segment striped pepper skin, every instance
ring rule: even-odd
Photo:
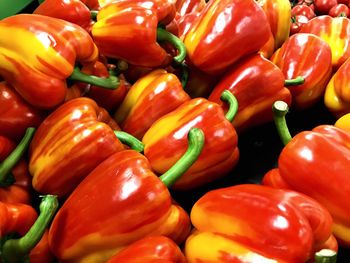
[[[289,87],[292,97],[292,107],[299,109],[306,109],[311,107],[323,97],[326,87],[331,77],[332,71],[332,53],[328,44],[323,40],[315,35],[303,33],[297,33],[292,36],[283,44],[281,48],[276,51],[271,58],[271,61],[277,65],[280,68],[284,75],[285,79],[293,79],[299,76],[304,77],[304,83],[299,85]]]
[[[200,12],[206,5],[206,1],[204,0],[177,0],[175,6],[176,6],[176,10],[178,14],[180,17],[184,16],[189,13],[196,12]]]
[[[0,75],[15,88],[18,93],[28,102],[36,107],[41,108],[50,109],[62,103],[65,97],[67,87],[66,80],[72,73],[76,62],[83,64],[87,64],[96,60],[98,55],[98,50],[88,33],[80,27],[76,25],[63,20],[40,15],[30,14],[20,14],[0,20],[0,45],[1,49],[0,54]],[[13,34],[18,37],[12,38]]]
[[[281,70],[269,60],[265,58],[260,54],[254,54],[242,60],[230,70],[226,73],[212,91],[208,99],[223,106],[224,110],[227,108],[220,99],[221,94],[225,89],[230,91],[234,95],[238,101],[238,111],[232,123],[235,128],[239,132],[260,124],[268,122],[273,120],[271,108],[276,99],[282,100],[290,105],[291,101],[291,95],[289,90],[284,87],[284,76]]]
[[[162,262],[173,263],[185,263],[187,262],[179,247],[170,239],[166,237],[162,236],[154,236],[141,239],[132,244],[117,254],[107,261],[107,263],[158,263]]]
[[[146,75],[133,84],[122,103],[115,113],[114,118],[121,127],[123,131],[125,131],[141,140],[145,133],[156,120],[175,109],[185,102],[190,100],[190,96],[185,92],[177,76],[162,69],[157,69]]]
[[[293,262],[297,263],[306,262],[313,257],[313,248],[320,243],[324,243],[331,236],[332,218],[328,211],[316,201],[305,195],[292,191],[277,189],[259,185],[244,184],[215,190],[207,193],[196,202],[191,211],[191,220],[196,230],[186,241],[185,248],[185,256],[189,263],[198,262],[218,263],[223,262],[256,262],[267,263],[278,262],[289,263]]]
[[[46,114],[29,104],[16,92],[12,86],[7,83],[3,81],[4,82],[0,82],[0,134],[13,140],[18,141],[22,138],[25,132],[28,127],[38,127],[43,120]]]
[[[231,65],[248,54],[256,52],[260,50],[268,40],[270,33],[270,27],[265,14],[261,7],[253,0],[244,1],[234,0],[216,0],[214,1],[209,1],[198,17],[196,17],[191,27],[183,37],[184,43],[187,49],[188,58],[190,62],[203,71],[210,74],[221,74]]]
[[[123,248],[144,237],[148,236],[163,235],[171,238],[177,243],[183,242],[190,230],[190,222],[189,217],[185,211],[177,205],[173,205],[169,191],[165,185],[152,171],[149,162],[143,155],[131,150],[126,150],[114,154],[104,161],[85,178],[66,200],[54,219],[49,232],[49,242],[51,250],[58,259],[64,262],[79,262],[90,263],[105,262]]]
[[[288,39],[290,31],[291,15],[291,4],[289,0],[258,0],[259,5],[262,7],[267,17],[270,26],[274,41],[274,48],[275,50],[282,46],[283,43]]]
[[[98,12],[97,21],[92,28],[92,36],[101,53],[107,57],[115,58],[124,60],[131,64],[147,67],[162,67],[168,65],[171,61],[171,56],[156,42],[157,36],[157,29],[158,23],[167,23],[171,21],[175,15],[175,4],[168,1],[139,1],[125,0],[111,3],[105,6]],[[151,5],[149,8],[147,5]]]
[[[341,66],[333,75],[326,88],[324,96],[324,103],[329,111],[335,116],[339,118],[340,117],[350,112],[350,88],[349,90],[350,78],[349,76],[350,72],[350,59],[347,59]]]
[[[116,152],[124,149],[123,145],[116,137],[113,130],[117,128],[116,124],[104,109],[99,107],[94,101],[88,98],[78,98],[66,102],[49,115],[39,127],[31,143],[30,148],[29,170],[33,177],[32,184],[35,190],[41,193],[46,193],[55,194],[61,197],[68,195],[80,182],[83,178],[89,174],[95,167],[109,156]]]
[[[75,24],[81,26],[89,32],[92,23],[90,11],[88,7],[80,0],[46,0],[38,6],[33,12],[33,14],[45,15],[46,16],[58,18]]]
[[[237,145],[238,139],[237,134],[231,123],[227,120],[222,109],[219,104],[207,100],[203,98],[197,98],[186,102],[173,111],[154,122],[145,134],[142,140],[145,146],[144,150],[144,154],[148,159],[154,171],[161,174],[168,170],[183,154],[186,150],[186,136],[189,130],[193,127],[197,127],[202,129],[205,135],[205,144],[201,154],[197,160],[191,167],[173,186],[174,189],[184,190],[191,189],[215,180],[226,175],[231,171],[238,161],[239,157],[239,151]]]
[[[302,33],[310,33],[318,36],[329,44],[332,52],[332,63],[334,71],[338,69],[350,56],[350,20],[345,17],[336,17],[334,18],[328,15],[321,16],[317,16],[308,21],[306,24],[304,24],[299,32]]]
[[[273,173],[274,179],[267,179],[263,181],[268,184],[275,187],[281,187],[280,183],[282,180],[282,186],[289,186],[289,188],[307,195],[321,203],[329,211],[332,216],[334,221],[333,228],[333,234],[342,246],[349,247],[350,241],[350,228],[349,201],[350,181],[348,177],[349,165],[349,153],[350,137],[349,132],[331,125],[322,125],[315,128],[311,131],[305,131],[295,135],[287,145],[283,149],[278,160],[278,171]],[[276,182],[271,184],[270,182]]]

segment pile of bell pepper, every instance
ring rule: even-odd
[[[287,263],[335,263],[350,247],[350,38],[349,0],[302,0],[296,3],[285,0],[67,0],[33,0],[31,6],[19,12],[13,12],[0,20],[0,263],[22,262],[43,263],[57,262],[104,263],[198,262]],[[274,129],[268,136],[277,142],[278,152],[270,148],[260,162],[274,161],[258,175],[242,169],[244,163],[251,167],[262,165],[246,156],[255,149],[243,140],[259,141],[254,131],[263,131],[267,126]],[[321,108],[331,119],[316,113],[317,125],[299,131],[300,125],[288,128],[289,116],[301,116],[311,125],[310,114]]]

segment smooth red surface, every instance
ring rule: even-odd
[[[177,215],[177,207],[172,205],[170,194],[165,186],[151,170],[148,160],[142,155],[132,150],[125,151],[116,153],[103,162],[86,177],[65,202],[54,219],[49,234],[49,241],[52,252],[61,260],[82,260],[90,254],[95,253],[104,255],[105,249],[112,248],[117,251],[143,237],[152,235],[181,236],[187,236],[189,232],[190,222],[187,214],[183,212]],[[89,239],[90,234],[96,235]],[[175,241],[182,242],[184,238]],[[112,256],[108,254],[104,258]],[[176,212],[175,217],[172,211]]]

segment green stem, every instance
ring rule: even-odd
[[[75,67],[72,73],[69,77],[68,79],[76,81],[84,82],[92,85],[101,87],[109,89],[116,89],[119,85],[119,79],[115,76],[109,76],[108,78],[104,78],[86,74],[80,71],[79,67]]]
[[[121,131],[114,131],[115,134],[118,139],[123,143],[129,146],[130,146],[130,148],[138,152],[143,152],[144,148],[144,144],[135,137],[131,135],[128,133]]]
[[[301,76],[299,76],[293,79],[285,80],[284,85],[287,86],[294,86],[302,84],[305,82],[305,78]]]
[[[283,101],[276,101],[273,105],[272,109],[273,111],[275,125],[277,129],[278,134],[284,145],[286,145],[292,138],[287,125],[285,117],[288,111],[288,104]]]
[[[225,116],[228,121],[231,122],[232,122],[238,111],[238,102],[235,96],[228,90],[224,90],[220,98],[223,101],[229,104],[229,108]]]
[[[315,253],[315,263],[336,263],[337,259],[337,254],[335,251],[328,249],[323,249]]]
[[[22,237],[18,239],[10,239],[5,242],[2,248],[2,258],[3,262],[8,263],[12,263],[19,262],[24,256],[28,255],[30,251],[34,248],[41,239],[45,231],[49,225],[58,207],[57,196],[51,195],[45,195],[42,200],[39,207],[40,211],[40,214],[35,222],[28,232]]]
[[[187,150],[181,158],[166,172],[160,176],[160,180],[169,188],[187,171],[198,158],[201,153],[204,146],[205,137],[203,131],[198,128],[192,128],[188,134],[188,146]]]
[[[178,55],[173,58],[176,63],[182,63],[184,60],[186,56],[186,48],[184,44],[179,38],[162,28],[158,27],[157,30],[157,41],[165,41],[169,42],[175,46],[178,51]]]
[[[24,136],[18,145],[4,161],[0,163],[0,186],[9,186],[8,182],[8,178],[11,172],[11,171],[18,162],[22,157],[28,148],[35,131],[35,128],[31,127],[27,128]]]
[[[99,11],[97,10],[90,10],[90,16],[92,20],[97,21],[97,16]]]

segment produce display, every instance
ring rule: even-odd
[[[10,1],[0,0],[0,263],[30,262],[35,263],[161,263],[350,263],[350,105],[350,1],[346,0],[24,0]]]

